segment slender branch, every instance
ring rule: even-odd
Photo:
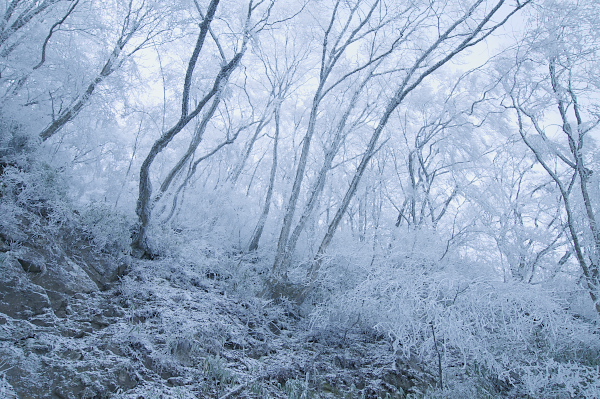
[[[78,4],[80,0],[75,0],[71,5],[63,17],[58,21],[53,24],[51,28],[42,45],[41,58],[40,62],[32,68],[35,70],[41,67],[44,63],[46,59],[46,49],[49,42],[56,29],[61,26],[72,13]]]

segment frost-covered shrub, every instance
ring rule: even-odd
[[[136,389],[129,392],[117,393],[110,397],[117,399],[139,399],[140,397],[147,398],[162,398],[185,399],[195,399],[198,397],[196,393],[192,392],[185,387],[177,386],[171,386],[161,381],[160,382],[148,381],[143,381]]]
[[[0,175],[0,227],[18,240],[22,238],[23,230],[27,230],[28,234],[32,236],[56,233],[66,228],[71,230],[74,220],[74,215],[72,205],[68,199],[65,181],[60,173],[44,164],[35,162],[25,167],[17,165],[10,165],[5,167]]]
[[[40,162],[34,162],[24,167],[13,165],[5,167],[0,179],[0,227],[16,240],[26,231],[30,235],[46,236],[50,234],[59,234],[63,237],[69,237],[74,240],[81,238],[91,241],[93,248],[99,251],[118,253],[125,253],[129,250],[131,220],[125,216],[118,213],[105,204],[95,203],[84,205],[77,209],[71,201],[68,192],[68,184],[60,172]]]
[[[185,241],[173,246],[170,251],[171,255],[180,263],[186,265],[186,270],[198,274],[211,280],[218,280],[231,292],[246,298],[251,298],[261,293],[264,289],[264,282],[270,271],[270,264],[266,261],[267,255],[261,251],[249,254],[235,252],[228,246],[229,242],[221,240],[213,236],[199,233],[198,231],[187,230],[178,233],[187,237]]]
[[[53,214],[64,208],[67,196],[66,191],[66,184],[59,173],[45,164],[35,163],[28,165],[26,169],[17,165],[12,165],[5,167],[1,176],[1,189],[3,200],[12,200],[17,204],[24,207],[30,211],[45,217],[58,216]]]
[[[133,224],[133,220],[125,215],[121,214],[104,204],[98,203],[93,203],[85,206],[79,212],[79,220],[84,231],[88,236],[87,238],[92,242],[95,249],[99,251],[118,253],[127,253],[130,247],[131,237],[130,228]]]
[[[334,295],[329,303],[316,311],[313,316],[314,325],[371,328],[388,337],[397,353],[407,357],[417,357],[429,365],[432,373],[438,375],[437,362],[441,360],[444,372],[449,376],[458,373],[464,375],[479,370],[514,389],[519,394],[549,397],[564,395],[591,397],[600,395],[595,381],[599,380],[600,346],[597,333],[590,324],[572,317],[551,294],[540,287],[523,284],[505,283],[467,278],[452,272],[439,272],[407,262],[403,264],[392,263],[374,268],[365,280],[351,290]]]
[[[221,242],[213,240],[197,231],[186,230],[179,234],[186,236],[187,240],[174,247],[172,251],[176,257],[180,262],[194,264],[202,267],[203,270],[207,271],[211,269],[215,272],[225,273],[227,267],[222,263],[228,256],[228,247]]]
[[[20,218],[26,212],[13,202],[0,199],[0,231],[2,231],[2,236],[10,241],[25,241],[27,237],[18,227]]]
[[[270,272],[270,265],[263,259],[258,257],[254,259],[251,255],[246,257],[242,256],[233,259],[229,262],[231,277],[227,282],[227,286],[230,290],[241,298],[250,299],[260,296],[265,291],[265,284]]]
[[[39,138],[32,134],[21,122],[7,114],[5,105],[0,112],[0,162],[13,163],[28,153],[33,152],[39,140]]]
[[[236,375],[227,367],[226,361],[222,358],[218,356],[207,356],[204,360],[203,369],[205,374],[212,380],[219,385],[228,385],[234,383],[237,379]]]
[[[291,379],[287,380],[282,390],[287,394],[289,399],[311,399],[315,397],[315,396],[311,391],[308,381],[297,379]]]
[[[521,367],[521,378],[523,382],[525,392],[532,397],[551,396],[562,397],[573,397],[590,399],[600,397],[600,369],[597,367],[591,367],[578,364],[573,361],[565,362],[558,362],[548,358],[543,367],[535,364]]]
[[[154,222],[149,225],[148,243],[153,254],[162,257],[171,257],[175,256],[178,248],[185,243],[187,237],[183,230],[179,229],[174,229],[167,225]]]
[[[185,196],[173,218],[169,220],[170,225],[185,231],[193,231],[196,237],[202,237],[216,247],[220,246],[240,249],[246,247],[255,224],[259,210],[251,206],[246,196],[236,192],[226,185],[215,182],[214,191],[196,187],[193,182],[187,187]],[[155,216],[160,220],[160,206]]]

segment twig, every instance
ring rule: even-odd
[[[435,333],[435,329],[432,321],[430,325],[432,332],[434,344],[434,348],[436,352],[438,360],[438,365],[439,383],[439,387],[443,389],[443,376],[442,361],[441,354],[438,347],[436,338]]]
[[[264,378],[264,376],[260,376],[246,382],[231,390],[219,398],[220,399],[226,399],[241,392],[243,389],[257,381]]]

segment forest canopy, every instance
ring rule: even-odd
[[[600,2],[596,0],[244,0],[4,0],[0,9],[0,180],[2,187],[2,230],[14,222],[8,191],[22,204],[48,204],[57,220],[72,211],[90,223],[96,246],[138,259],[193,258],[209,244],[237,256],[259,258],[261,284],[251,295],[286,298],[308,307],[315,322],[377,329],[391,340],[394,350],[449,366],[471,359],[488,372],[536,395],[542,385],[593,397],[598,391],[597,358],[584,365],[580,348],[590,348],[600,311],[600,95]],[[561,367],[571,367],[565,380],[553,380]]]

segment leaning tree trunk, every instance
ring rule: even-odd
[[[273,146],[273,157],[268,188],[263,209],[261,215],[253,232],[253,234],[248,247],[248,251],[255,251],[258,247],[259,242],[269,213],[275,183],[278,160],[278,143],[280,131],[280,111],[281,103],[279,103],[274,111],[275,125],[275,130]]]
[[[216,78],[212,88],[199,102],[192,112],[189,111],[190,92],[193,74],[211,24],[216,12],[220,0],[212,0],[202,21],[196,43],[188,64],[184,81],[182,96],[181,116],[175,125],[165,132],[161,136],[153,145],[149,153],[142,163],[140,170],[139,193],[136,208],[136,213],[138,217],[138,230],[132,244],[132,254],[137,257],[151,257],[151,253],[147,239],[149,225],[151,217],[152,205],[152,187],[150,177],[150,169],[155,159],[167,146],[175,136],[179,133],[201,112],[204,107],[217,92],[221,83],[226,80],[239,61],[237,56],[229,63],[222,67]]]

